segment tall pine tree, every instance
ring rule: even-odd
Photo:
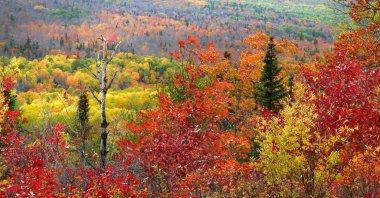
[[[255,93],[255,97],[257,104],[266,108],[276,113],[282,108],[281,99],[285,98],[288,94],[283,81],[283,78],[279,76],[282,69],[278,64],[278,60],[276,56],[276,52],[275,48],[274,39],[275,38],[271,37],[268,46],[264,60],[265,65],[263,69],[260,81],[257,87],[257,92]]]

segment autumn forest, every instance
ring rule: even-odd
[[[237,197],[241,198],[260,197],[353,197],[380,198],[380,1],[376,0],[45,0],[0,0],[0,197]]]

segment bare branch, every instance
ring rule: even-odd
[[[102,36],[98,39],[104,42],[107,42],[106,38],[102,35],[100,35]]]
[[[100,57],[99,53],[97,53],[96,62],[97,75],[97,79],[98,79],[100,83],[101,79],[101,73],[100,68],[101,70],[100,66],[101,67],[100,65],[102,65],[98,62],[100,61]]]
[[[94,97],[100,105],[101,102],[97,96],[95,95],[94,91],[90,86],[89,89],[93,97]]]
[[[84,152],[76,148],[73,149],[75,150],[79,153],[80,153],[83,158],[88,165],[94,169],[96,170],[98,169],[94,166],[96,165],[94,165],[89,161],[88,160],[86,157]]]
[[[118,71],[116,71],[113,76],[111,80],[106,89],[107,92],[111,86],[112,86],[113,82],[116,77],[118,73]]]
[[[82,63],[80,64],[89,71],[90,71],[91,74],[97,79],[98,79],[97,75],[86,65]]]
[[[100,39],[103,43],[103,50],[102,48],[103,52],[103,61],[106,61],[107,57],[107,53],[108,43],[106,39],[102,34]]]
[[[106,61],[107,64],[113,59],[120,46],[121,42],[120,40],[116,45],[111,55]]]

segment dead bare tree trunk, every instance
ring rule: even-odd
[[[100,106],[101,136],[100,148],[100,153],[99,162],[100,170],[104,171],[106,165],[107,147],[108,129],[107,131],[108,123],[106,117],[106,99],[107,93],[113,82],[117,74],[117,72],[114,73],[110,81],[108,81],[107,76],[107,67],[108,63],[112,60],[116,53],[119,47],[121,42],[116,43],[113,48],[109,55],[108,42],[102,35],[100,39],[102,43],[102,50],[96,54],[96,67],[97,73],[93,72],[88,65],[83,65],[86,69],[90,71],[94,78],[98,80],[99,85],[100,99],[96,95],[91,87],[90,88],[91,93],[95,99],[96,99]]]

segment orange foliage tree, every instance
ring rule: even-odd
[[[380,2],[376,0],[334,0],[335,2],[348,8],[349,15],[355,23],[354,27],[340,35],[337,42],[334,45],[334,53],[329,55],[328,56],[328,66],[333,67],[334,61],[338,58],[340,53],[345,53],[347,57],[356,59],[363,68],[376,67],[380,65]]]
[[[233,65],[226,52],[223,61],[222,61],[210,66],[204,66],[207,73],[211,78],[228,82],[232,85],[230,90],[228,107],[229,109],[229,116],[223,121],[225,129],[226,128],[234,130],[235,134],[246,137],[252,137],[252,124],[254,115],[257,115],[257,106],[254,97],[257,84],[260,80],[262,70],[264,65],[263,60],[265,56],[265,51],[270,38],[263,33],[258,33],[243,40],[247,47],[247,48],[240,56],[240,60],[238,65]],[[295,72],[295,66],[286,59],[289,54],[294,54],[297,50],[294,44],[284,38],[282,41],[276,41],[276,50],[282,54],[280,64],[284,69],[281,75],[283,77],[294,72]]]

